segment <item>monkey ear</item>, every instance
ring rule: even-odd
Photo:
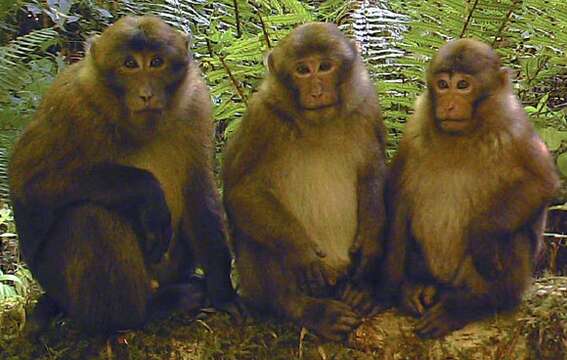
[[[499,71],[499,75],[500,83],[501,87],[505,87],[509,85],[511,76],[511,69],[510,69],[506,67],[501,67]]]
[[[85,51],[85,55],[86,55],[90,54],[94,56],[95,49],[95,45],[100,35],[96,34],[94,35],[89,37],[85,42],[84,47]]]
[[[356,41],[356,40],[349,40],[350,46],[355,55],[359,53],[359,47]]]
[[[270,50],[264,57],[264,58],[263,62],[265,67],[267,68],[270,73],[274,73],[275,75],[276,71],[275,66],[273,58],[273,50]]]
[[[182,36],[183,36],[185,41],[185,45],[186,49],[190,52],[192,44],[193,44],[193,37],[191,33],[187,33],[183,31],[179,31]]]

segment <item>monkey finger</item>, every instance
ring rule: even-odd
[[[356,308],[360,306],[362,304],[365,297],[365,294],[361,291],[357,291],[351,298],[349,303],[350,303],[352,307]]]
[[[323,258],[327,256],[327,255],[318,245],[314,244],[313,246],[313,250],[318,257]]]
[[[342,283],[340,289],[339,288],[340,296],[339,298],[346,303],[352,296],[353,289],[351,284],[347,281],[347,282]]]
[[[437,294],[437,291],[435,286],[426,286],[423,290],[421,294],[421,303],[427,307],[430,307],[434,302],[435,298]]]
[[[221,309],[230,315],[235,324],[240,325],[244,324],[247,318],[249,318],[249,313],[246,307],[238,297],[235,301],[225,304]]]
[[[425,332],[431,328],[434,323],[438,322],[440,318],[444,317],[446,313],[444,309],[438,304],[433,307],[425,313],[421,319],[417,322],[416,327],[416,331],[421,332]]]
[[[361,249],[361,245],[360,241],[356,240],[352,243],[352,244],[349,249],[349,254],[352,256],[358,253]]]
[[[407,304],[411,313],[418,316],[424,314],[425,310],[420,300],[420,298],[419,293],[415,293],[411,295],[409,299],[407,299]]]
[[[294,274],[298,288],[302,293],[309,294],[308,282],[302,270],[295,270]]]
[[[324,287],[327,285],[327,281],[325,277],[324,271],[320,263],[316,262],[311,265],[311,271],[312,279],[315,284],[320,287]]]

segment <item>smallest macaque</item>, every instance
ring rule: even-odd
[[[427,91],[417,99],[415,114],[408,123],[388,179],[390,220],[386,263],[388,288],[401,290],[400,300],[402,308],[419,317],[416,327],[417,334],[424,338],[441,337],[471,322],[499,311],[513,309],[518,305],[531,277],[535,256],[540,248],[548,204],[558,189],[559,181],[552,159],[542,140],[537,136],[511,86],[507,70],[501,67],[499,56],[488,45],[469,39],[458,39],[442,47],[430,63],[427,73]]]

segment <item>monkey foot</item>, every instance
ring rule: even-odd
[[[385,308],[376,302],[370,291],[362,289],[350,283],[346,283],[340,292],[340,300],[353,308],[357,314],[363,317],[371,317],[379,312]]]
[[[340,341],[345,339],[347,335],[360,325],[361,321],[360,317],[355,313],[349,305],[335,300],[316,300],[305,308],[303,322],[305,327],[313,331],[318,335],[329,340],[336,341]]]
[[[401,305],[403,310],[415,316],[421,316],[436,302],[437,290],[434,286],[421,284],[405,283],[402,287],[402,296]]]
[[[466,321],[457,319],[450,315],[444,308],[442,303],[438,303],[428,310],[427,310],[422,318],[418,320],[415,329],[417,335],[422,338],[438,338],[443,337],[455,330],[462,328],[466,323]]]

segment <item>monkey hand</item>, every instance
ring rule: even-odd
[[[339,275],[337,271],[326,264],[324,260],[326,253],[321,250],[315,243],[307,251],[299,252],[291,252],[287,262],[290,264],[298,285],[301,290],[305,293],[312,296],[325,296],[329,294],[332,287],[337,283]]]
[[[147,260],[151,263],[158,263],[169,247],[170,241],[173,235],[170,212],[163,193],[160,189],[159,191],[148,191],[143,201],[138,208],[138,226],[141,238],[140,240],[142,250]]]
[[[439,302],[426,311],[422,317],[417,322],[415,329],[417,335],[422,338],[439,338],[444,336],[455,330],[462,328],[466,323],[466,321],[457,317],[451,315],[446,309],[443,302]]]
[[[382,250],[378,239],[357,236],[349,250],[350,260],[351,258],[350,276],[353,281],[358,282],[362,280],[366,274],[378,273],[374,269],[378,266],[378,259]]]
[[[403,282],[401,290],[401,308],[407,312],[414,316],[421,316],[435,303],[437,295],[437,289],[433,285],[417,284],[409,282]]]

